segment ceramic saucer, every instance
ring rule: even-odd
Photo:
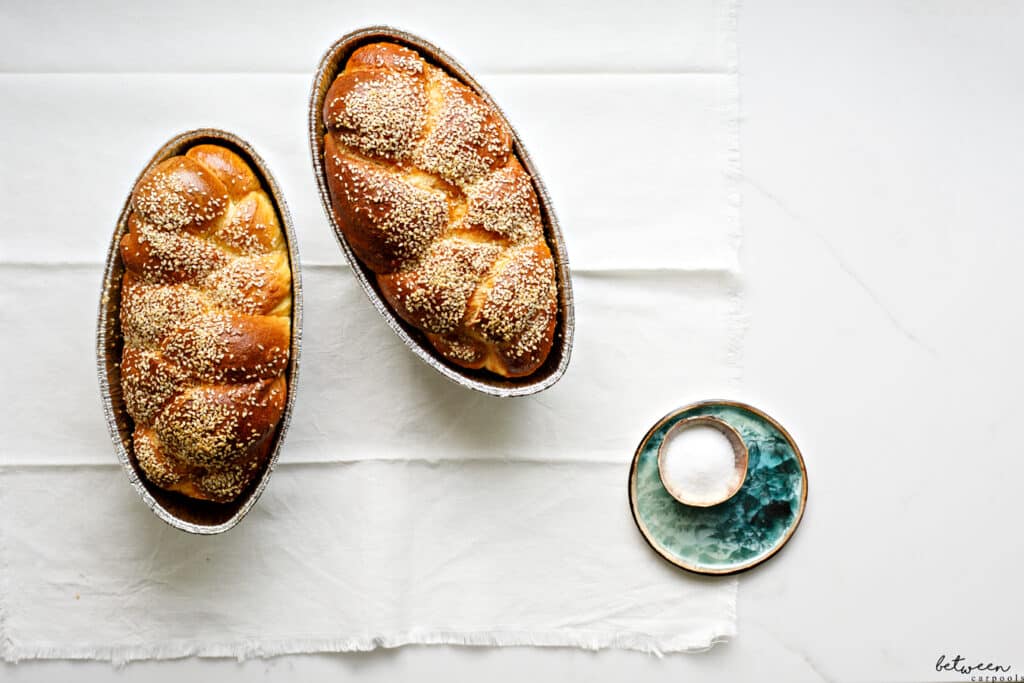
[[[807,477],[803,459],[797,446],[785,429],[769,416],[752,406],[730,401],[705,401],[682,408],[664,417],[648,431],[636,451],[630,472],[629,493],[633,517],[641,533],[656,552],[676,566],[701,574],[728,574],[746,570],[772,557],[791,537],[802,518],[807,496]],[[723,502],[709,506],[687,505],[676,499],[663,484],[659,469],[659,454],[667,436],[682,422],[698,417],[718,419],[740,435],[747,452],[746,475],[738,491]]]

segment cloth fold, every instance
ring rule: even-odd
[[[119,469],[104,466],[67,468],[7,467],[0,471],[0,510],[7,590],[3,598],[4,657],[15,660],[36,657],[99,657],[122,661],[143,657],[264,655],[424,643],[625,647],[652,652],[703,649],[734,633],[735,581],[683,577],[646,547],[629,517],[621,465],[588,463],[398,462],[365,461],[347,464],[281,465],[252,514],[236,529],[214,539],[181,534],[145,512]]]

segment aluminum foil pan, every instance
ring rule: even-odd
[[[370,42],[387,41],[413,48],[429,61],[469,87],[498,111],[508,125],[507,118],[484,88],[457,62],[433,44],[413,34],[387,26],[373,26],[348,33],[330,47],[321,60],[312,85],[308,115],[311,156],[322,205],[339,244],[359,283],[374,306],[390,327],[416,355],[447,378],[465,387],[499,397],[522,396],[537,393],[555,384],[565,372],[570,361],[574,332],[574,306],[568,259],[565,245],[551,201],[539,173],[515,129],[510,125],[516,157],[531,177],[541,208],[546,239],[555,262],[559,304],[555,338],[552,349],[544,365],[531,375],[521,378],[504,378],[483,370],[468,370],[450,362],[435,350],[421,331],[403,321],[396,315],[380,293],[373,272],[359,261],[334,218],[323,159],[323,140],[326,130],[322,122],[322,110],[327,91],[353,51]]]
[[[283,194],[263,160],[246,141],[230,133],[214,129],[197,129],[180,134],[162,146],[140,173],[132,188],[144,174],[166,158],[182,154],[194,145],[206,143],[217,144],[232,150],[249,163],[271,198],[280,219],[287,244],[292,278],[292,306],[290,364],[287,371],[288,393],[285,409],[275,434],[271,454],[262,472],[234,502],[221,504],[198,500],[159,488],[148,481],[139,468],[132,447],[133,422],[126,409],[121,391],[120,360],[123,344],[120,323],[121,285],[124,269],[118,245],[126,232],[130,210],[130,192],[121,212],[108,250],[100,303],[97,330],[97,363],[101,396],[107,423],[115,450],[132,486],[151,510],[163,521],[176,528],[195,534],[216,534],[229,530],[241,521],[255,503],[265,488],[278,457],[290,420],[295,400],[301,347],[302,299],[300,264],[292,221]]]

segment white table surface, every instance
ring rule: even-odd
[[[0,677],[14,681],[91,680],[271,679],[517,681],[534,677],[595,681],[634,680],[968,680],[935,674],[935,660],[942,653],[1004,664],[1024,673],[1024,633],[1015,618],[1024,611],[1019,569],[1024,563],[1024,536],[1018,527],[1022,465],[1014,431],[1024,368],[1017,355],[1024,332],[1014,295],[1023,282],[1024,210],[1018,187],[1024,176],[1024,3],[976,2],[787,3],[746,0],[740,16],[744,263],[749,321],[742,399],[762,407],[786,425],[802,447],[809,469],[810,499],[801,529],[781,555],[741,579],[739,637],[704,654],[658,658],[621,651],[412,647],[361,654],[301,656],[252,661],[196,660],[135,663],[118,670],[105,663],[33,662],[0,667]]]

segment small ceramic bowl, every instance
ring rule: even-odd
[[[436,351],[422,332],[399,318],[381,295],[373,272],[357,258],[334,217],[323,158],[323,141],[326,130],[321,116],[327,91],[351,54],[365,44],[381,41],[393,42],[414,49],[426,59],[466,85],[496,110],[505,122],[509,122],[486,90],[456,61],[430,42],[413,34],[386,26],[373,26],[348,33],[333,44],[322,58],[313,81],[308,113],[309,135],[313,166],[323,207],[336,238],[360,285],[376,309],[392,329],[417,356],[445,377],[463,386],[488,394],[501,397],[522,396],[537,393],[555,384],[567,370],[572,349],[574,328],[574,307],[567,252],[555,213],[541,177],[514,128],[510,125],[515,155],[530,176],[540,204],[546,239],[554,259],[558,292],[558,318],[553,346],[545,363],[528,377],[504,378],[483,370],[468,370],[452,363]]]
[[[709,416],[695,416],[678,421],[666,434],[658,450],[658,467],[663,485],[673,498],[684,504],[697,507],[709,507],[727,501],[739,491],[746,477],[749,457],[748,450],[739,432],[723,420]],[[729,441],[734,455],[733,470],[726,489],[719,495],[710,495],[695,491],[685,491],[667,475],[666,456],[667,445],[680,433],[695,427],[709,427],[719,432]]]
[[[263,467],[263,471],[237,499],[230,503],[214,503],[195,499],[162,489],[149,482],[139,467],[132,446],[133,422],[126,409],[121,390],[120,363],[123,345],[120,323],[121,286],[124,269],[118,245],[127,231],[130,212],[131,189],[120,214],[107,254],[97,328],[97,363],[101,395],[107,423],[115,450],[132,486],[155,515],[173,527],[195,534],[218,534],[237,525],[252,507],[267,485],[289,425],[296,394],[301,346],[302,312],[302,295],[300,265],[291,217],[280,189],[265,163],[247,142],[228,132],[212,129],[197,129],[177,135],[159,149],[132,184],[132,189],[145,173],[164,160],[182,154],[193,146],[206,143],[220,145],[233,151],[248,163],[260,180],[276,209],[287,244],[292,278],[292,310],[290,359],[287,371],[288,391],[286,406],[275,433],[271,453]]]

